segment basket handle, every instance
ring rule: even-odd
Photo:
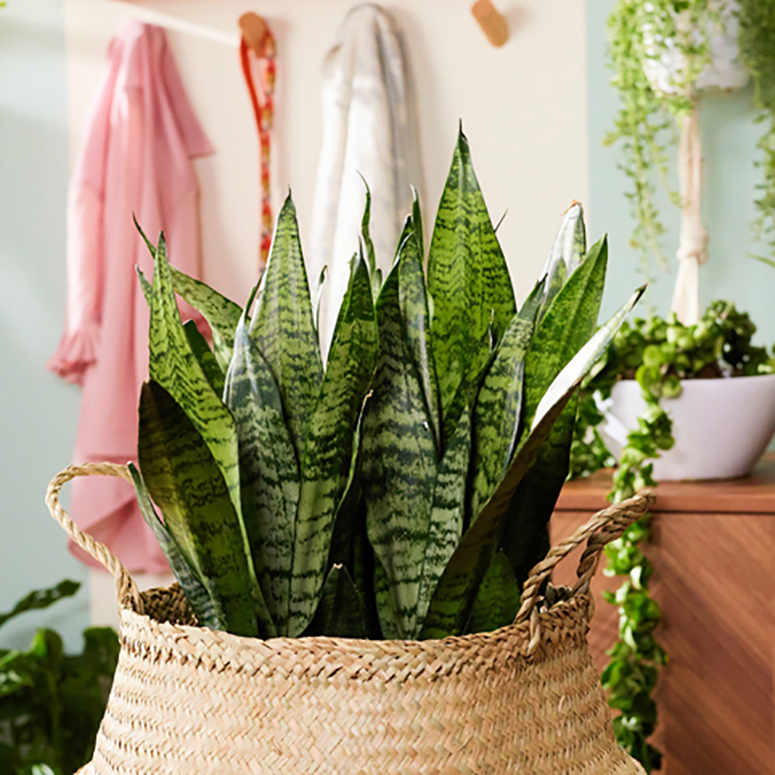
[[[132,484],[132,479],[127,466],[108,463],[85,463],[81,465],[70,465],[54,477],[49,485],[46,496],[46,503],[52,516],[76,544],[102,565],[113,577],[116,583],[117,599],[121,601],[130,596],[135,612],[143,613],[143,606],[138,587],[118,558],[105,546],[80,529],[73,521],[61,504],[59,499],[60,491],[65,484],[75,478],[82,476],[101,475],[118,477]]]
[[[597,513],[571,536],[563,540],[549,551],[546,557],[531,570],[523,588],[521,605],[515,620],[515,625],[531,620],[531,636],[528,653],[534,652],[540,641],[537,604],[540,596],[540,589],[558,563],[586,540],[587,546],[581,557],[577,571],[578,580],[572,590],[572,595],[585,594],[589,589],[590,582],[597,569],[601,554],[606,545],[621,536],[627,528],[653,508],[656,495],[652,491],[643,490],[631,498],[611,506]]]

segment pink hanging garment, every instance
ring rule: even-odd
[[[82,145],[70,185],[68,215],[66,328],[57,350],[46,368],[84,387],[74,461],[108,461],[122,464],[136,459],[138,390],[148,376],[148,336],[149,314],[135,271],[137,265],[150,278],[153,272],[151,258],[133,223],[132,213],[152,240],[164,229],[172,263],[188,274],[199,276],[201,265],[198,208],[199,188],[191,158],[214,153],[189,102],[162,29],[132,21],[110,44],[107,70],[87,118]],[[108,546],[131,572],[161,573],[169,567],[138,509],[131,485],[120,480],[108,478],[75,479],[70,510],[75,520],[94,537]],[[204,325],[197,313],[181,302],[182,319],[193,318]],[[95,565],[72,543],[69,549],[86,564]]]

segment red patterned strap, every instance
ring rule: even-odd
[[[276,74],[276,44],[273,34],[267,25],[262,47],[263,56],[258,57],[242,37],[240,48],[240,56],[242,69],[250,96],[258,131],[260,152],[261,223],[260,256],[261,269],[266,265],[272,238],[273,216],[271,204],[270,173],[271,145],[270,135],[274,118],[274,94]],[[254,68],[258,75],[259,87],[257,90],[254,78]]]

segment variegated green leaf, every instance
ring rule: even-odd
[[[222,630],[226,629],[226,624],[219,619],[212,601],[206,588],[193,568],[186,559],[174,538],[157,514],[141,476],[135,465],[129,462],[128,466],[133,482],[139,507],[144,520],[153,533],[163,551],[172,571],[200,625],[211,629]]]
[[[422,390],[405,343],[399,298],[399,280],[402,263],[399,258],[385,281],[376,307],[379,330],[379,353],[372,394],[364,409],[363,424],[361,482],[367,509],[367,532],[378,562],[383,567],[389,587],[389,611],[381,608],[380,617],[386,637],[394,637],[385,624],[395,617],[399,636],[408,638],[415,630],[419,590],[428,535],[436,471],[435,445]],[[375,575],[375,585],[379,588],[380,575]]]
[[[136,270],[144,297],[149,308],[151,308],[153,296],[153,288],[152,283],[148,281],[144,274],[137,266]],[[155,248],[153,248],[153,253],[155,256]]]
[[[556,378],[545,394],[537,409],[529,431],[523,434],[516,452],[507,472],[497,489],[463,537],[446,568],[434,593],[421,635],[422,639],[443,637],[462,633],[469,618],[477,590],[489,566],[512,499],[521,481],[548,437],[552,427],[584,377],[598,360],[643,292],[642,287],[586,344]]]
[[[242,313],[241,307],[206,284],[187,275],[174,267],[170,266],[173,285],[176,293],[195,309],[200,312],[210,325],[213,335],[214,354],[222,370],[225,371],[230,363],[233,346],[235,329]]]
[[[225,381],[224,374],[208,344],[193,320],[188,320],[184,325],[184,329],[190,347],[213,391],[219,396],[223,396]]]
[[[546,279],[545,296],[541,309],[541,318],[559,292],[563,288],[568,277],[578,268],[587,252],[586,243],[586,234],[583,216],[583,210],[580,203],[574,202],[565,215],[548,257],[544,271],[544,275]]]
[[[441,449],[441,423],[437,375],[430,337],[430,320],[426,292],[426,285],[422,259],[422,238],[417,233],[412,218],[407,236],[399,248],[400,261],[399,268],[399,299],[404,328],[404,338],[422,388],[426,411],[429,418],[437,450]]]
[[[148,491],[165,516],[165,523],[185,558],[205,586],[213,604],[214,614],[225,630],[235,634],[253,636],[259,635],[255,614],[248,560],[238,518],[221,472],[207,446],[184,411],[161,385],[151,381],[143,386],[140,404],[140,427],[138,449],[140,466]]]
[[[254,316],[249,330],[261,353],[271,368],[281,396],[284,411],[298,457],[302,456],[308,424],[323,380],[323,372],[318,338],[306,271],[302,253],[295,207],[289,193],[278,216],[268,263],[262,278]]]
[[[439,467],[435,485],[429,528],[418,598],[418,610],[413,637],[418,637],[435,588],[463,533],[466,502],[465,498],[471,448],[471,415],[468,409],[461,414],[458,426],[450,439]]]
[[[253,562],[263,596],[278,635],[288,635],[295,524],[300,492],[300,474],[293,443],[284,419],[280,395],[269,366],[248,334],[244,315],[235,331],[233,358],[227,374],[224,398],[235,419],[239,450],[243,511]]]
[[[366,638],[367,634],[365,621],[362,613],[360,599],[354,584],[346,568],[341,565],[335,565],[330,570],[324,584],[315,614],[304,635],[351,638]]]
[[[317,600],[327,569],[327,562],[337,510],[344,496],[351,468],[354,441],[362,404],[371,383],[376,363],[378,333],[369,274],[364,260],[361,255],[352,265],[349,283],[336,324],[323,383],[308,425],[301,463],[301,489],[295,533],[291,595],[291,611],[290,634],[295,637],[305,629],[314,613]]]
[[[461,130],[448,179],[441,200],[431,243],[428,262],[428,287],[433,306],[432,335],[439,381],[442,414],[446,414],[463,379],[477,359],[483,336],[492,322],[496,340],[500,338],[516,312],[516,305],[509,273],[474,172],[467,140]],[[456,423],[457,417],[451,417],[452,428]]]
[[[533,293],[520,312],[514,317],[499,344],[494,358],[488,369],[478,393],[474,414],[471,477],[470,513],[472,519],[476,519],[482,507],[490,498],[505,474],[516,446],[522,410],[525,367],[525,359],[534,330],[540,301]]]
[[[498,551],[493,558],[476,595],[467,629],[471,633],[490,632],[513,623],[519,609],[521,596],[515,573],[504,551]]]
[[[212,387],[192,350],[179,315],[166,254],[166,244],[162,235],[156,252],[149,334],[149,376],[168,392],[185,413],[206,444],[221,471],[236,512],[241,519],[238,455],[236,433],[232,416]]]
[[[596,244],[559,292],[543,317],[527,356],[526,411],[531,418],[543,392],[594,332],[602,298],[607,264],[607,244],[604,240]],[[577,410],[577,399],[573,399],[558,419],[534,464],[521,483],[510,508],[504,531],[503,544],[520,583],[524,581],[531,568],[545,555],[549,548],[548,523],[569,469],[570,451]]]

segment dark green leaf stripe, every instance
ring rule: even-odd
[[[384,622],[394,616],[401,636],[408,637],[415,631],[419,590],[428,536],[436,471],[436,459],[433,435],[425,408],[423,393],[404,342],[399,300],[399,278],[401,269],[399,260],[385,280],[377,305],[377,317],[379,328],[379,353],[372,394],[364,410],[363,425],[361,483],[367,510],[367,532],[378,562],[386,574],[393,613],[387,614],[380,610],[380,620]]]
[[[296,525],[291,593],[291,636],[297,635],[305,629],[314,613],[316,602],[327,571],[327,562],[337,510],[343,498],[352,466],[352,457],[357,425],[363,400],[370,386],[376,364],[378,333],[369,274],[364,260],[361,255],[352,265],[348,288],[337,320],[324,380],[308,425],[301,465],[302,484]]]
[[[586,253],[586,233],[584,223],[582,207],[580,203],[575,202],[566,213],[549,254],[543,274],[546,279],[545,298],[543,302],[541,316],[545,313],[558,293],[564,286],[567,279],[580,265]]]
[[[466,532],[446,568],[433,595],[421,637],[426,638],[443,637],[462,633],[468,620],[478,588],[490,564],[509,505],[521,481],[548,437],[552,427],[584,377],[599,359],[628,315],[643,293],[642,287],[630,299],[607,323],[603,325],[556,378],[545,394],[537,409],[529,432],[524,433],[507,472],[498,488],[479,514],[477,519]]]
[[[433,592],[463,533],[465,510],[465,498],[471,448],[471,413],[467,408],[461,415],[457,428],[451,437],[438,471],[435,485],[431,515],[418,599],[418,613],[413,637],[419,637]]]
[[[188,320],[184,325],[184,329],[190,347],[214,393],[219,396],[223,396],[225,381],[224,375],[212,351],[193,320]]]
[[[265,601],[279,636],[288,635],[295,524],[300,492],[299,468],[292,440],[284,419],[280,396],[269,366],[248,334],[244,317],[240,321],[235,332],[233,357],[227,376],[224,398],[235,419],[238,441],[244,518],[254,566]]]
[[[185,301],[202,314],[212,329],[215,356],[222,370],[226,370],[231,359],[235,330],[243,310],[237,304],[216,291],[206,284],[187,275],[174,267],[170,266],[174,289]]]
[[[357,591],[347,569],[340,565],[335,565],[330,570],[324,584],[317,609],[309,626],[305,632],[305,636],[319,636],[353,638],[367,638],[366,628]]]
[[[321,386],[323,374],[318,338],[305,266],[302,253],[295,207],[289,193],[278,216],[268,264],[261,280],[256,309],[250,328],[250,335],[271,368],[281,396],[285,415],[298,457],[302,455],[309,419]]]
[[[247,557],[238,518],[222,475],[207,446],[183,410],[163,387],[152,381],[143,385],[140,404],[140,428],[138,448],[140,467],[149,493],[165,515],[166,525],[187,561],[205,586],[213,603],[214,614],[225,629],[234,634],[253,636],[259,635],[251,592],[251,582]]]
[[[474,172],[467,140],[461,130],[450,171],[439,207],[429,253],[428,266],[428,285],[433,307],[432,335],[439,380],[442,414],[450,406],[461,382],[477,355],[476,351],[492,319],[496,338],[501,336],[516,312],[516,305],[509,273]]]
[[[470,633],[490,632],[513,623],[519,609],[521,594],[514,571],[506,555],[500,550],[493,558],[476,595],[467,629]]]
[[[409,354],[416,369],[425,401],[426,412],[430,420],[437,450],[441,450],[441,423],[437,375],[430,338],[430,319],[426,294],[426,286],[422,260],[421,238],[417,234],[412,220],[409,233],[399,249],[400,258],[399,279],[399,299],[404,328],[404,337]]]
[[[193,568],[185,558],[177,543],[156,512],[139,471],[133,464],[129,463],[128,467],[132,477],[138,503],[142,516],[158,541],[177,580],[201,626],[223,631],[227,625],[219,620],[215,608],[207,590]]]
[[[166,245],[162,234],[156,253],[149,334],[149,376],[167,391],[186,414],[207,445],[223,476],[236,512],[241,519],[238,456],[236,433],[232,416],[212,387],[192,350],[179,315],[166,254]]]

